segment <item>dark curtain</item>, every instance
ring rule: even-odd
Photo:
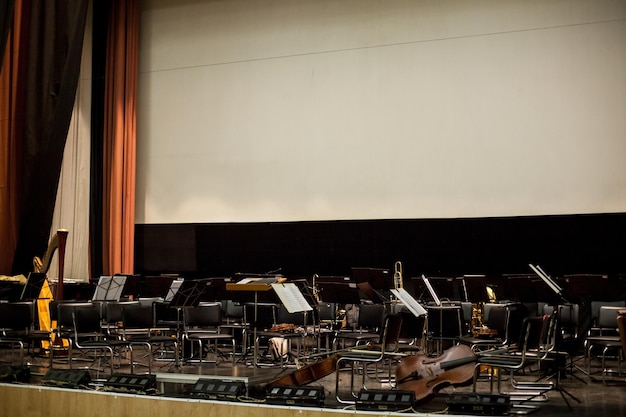
[[[5,0],[0,3],[0,60],[4,57],[4,53],[7,39],[13,19],[14,6],[15,0]],[[0,70],[2,67],[3,62],[0,61]]]
[[[42,256],[48,243],[64,149],[79,78],[85,24],[89,0],[41,0],[30,2],[30,10],[23,15],[28,27],[23,43],[26,53],[18,82],[19,91],[23,93],[23,113],[21,135],[22,151],[21,156],[22,175],[19,192],[20,210],[19,232],[12,270],[13,274],[31,272],[33,255]]]
[[[90,246],[89,250],[90,256],[90,276],[97,277],[103,275],[103,214],[102,210],[103,202],[103,182],[104,104],[108,23],[110,18],[111,10],[111,2],[94,1],[93,6],[92,70],[91,137],[90,174]]]

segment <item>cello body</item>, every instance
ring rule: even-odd
[[[476,358],[468,345],[456,345],[444,351],[442,355],[432,358],[425,355],[417,355],[404,358],[397,367],[395,373],[398,389],[415,392],[416,402],[423,402],[431,398],[441,389],[449,385],[460,386],[472,383]]]

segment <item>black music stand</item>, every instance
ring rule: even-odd
[[[353,282],[318,282],[319,291],[318,293],[321,301],[327,303],[344,304],[352,304],[359,305],[361,301],[358,285]]]
[[[242,279],[235,283],[226,283],[226,290],[239,295],[248,294],[252,293],[254,306],[253,340],[256,341],[257,335],[257,326],[256,324],[258,320],[257,311],[259,300],[259,293],[268,293],[272,288],[271,284],[286,282],[286,278],[279,275],[257,274],[245,274],[249,277]],[[256,343],[254,343],[255,347],[255,350],[253,358],[253,366],[256,367],[258,363],[258,353],[256,350]],[[242,276],[242,274],[237,274],[238,276]],[[276,292],[270,291],[274,294]]]
[[[433,303],[438,306],[441,306],[442,302],[438,293],[428,277],[427,279],[423,274],[419,277],[412,277],[413,294],[412,294],[414,298],[423,304],[431,304]]]
[[[0,281],[0,300],[5,300],[8,302],[12,302],[19,301],[24,290],[24,285],[18,282],[14,281]]]
[[[127,276],[101,276],[98,282],[93,296],[91,301],[110,301],[119,302]]]
[[[424,316],[427,315],[427,311],[403,288],[399,288],[397,289],[392,289],[391,291],[394,296],[416,317]]]
[[[31,272],[28,277],[27,282],[24,286],[20,299],[23,301],[30,301],[38,299],[41,293],[42,288],[44,283],[46,279],[46,274],[44,273]]]
[[[196,307],[199,303],[206,289],[207,284],[207,280],[175,280],[170,290],[173,294],[169,302],[168,308],[176,308],[176,332],[178,337],[180,338],[180,327],[181,319],[180,314],[183,309]],[[178,283],[175,286],[174,283]]]
[[[169,302],[169,306],[175,308],[196,307],[201,300],[206,290],[208,283],[204,278],[200,280],[183,280],[180,284]]]
[[[462,285],[463,298],[465,302],[479,303],[489,302],[489,296],[487,292],[487,280],[485,275],[465,275],[460,278]]]
[[[571,306],[571,304],[565,297],[563,288],[555,281],[538,265],[528,264],[535,274],[537,274],[541,279],[561,300],[561,304]],[[581,400],[562,387],[560,383],[560,374],[561,370],[559,364],[558,356],[556,359],[556,381],[555,388],[561,395],[569,409],[571,410],[571,405],[567,399],[566,395],[581,404]],[[558,344],[561,339],[555,336],[555,354],[559,356],[559,348]],[[556,310],[555,319],[559,321],[559,311],[558,313],[559,303],[554,306]],[[557,322],[557,329],[560,329],[560,323]],[[577,377],[581,382],[585,382]]]
[[[166,295],[163,300],[165,303],[169,303],[173,300],[174,296],[178,293],[184,282],[187,282],[182,278],[177,278],[172,281]]]

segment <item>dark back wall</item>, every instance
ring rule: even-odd
[[[453,276],[478,273],[492,275],[515,273],[530,273],[528,263],[540,264],[552,276],[581,273],[616,275],[626,272],[626,213],[612,214],[453,219],[429,219],[252,223],[168,224],[137,224],[135,242],[135,273],[142,274],[178,273],[189,278],[202,277],[231,276],[238,272],[256,273],[280,270],[285,276],[349,275],[351,266],[388,268],[392,271],[396,260],[403,263],[403,277],[426,276]]]

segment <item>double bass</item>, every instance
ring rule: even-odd
[[[467,385],[472,382],[476,358],[470,347],[466,345],[456,345],[444,351],[442,355],[432,358],[425,355],[419,355],[404,357],[396,368],[395,375],[398,390],[414,391],[416,402],[423,402],[431,398],[441,389],[449,385],[460,386]]]

